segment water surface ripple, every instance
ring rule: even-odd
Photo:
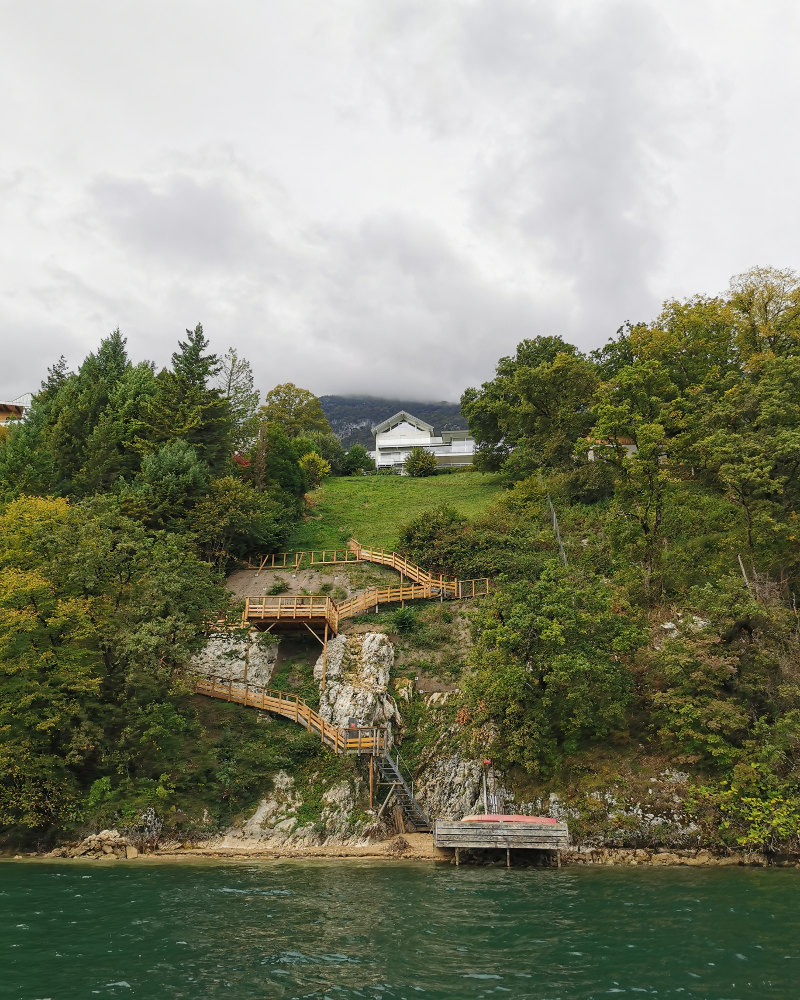
[[[398,864],[275,862],[244,864],[57,864],[6,862],[0,865],[0,997],[22,1000],[63,1000],[99,998],[237,998],[309,998],[389,1000],[443,998],[527,998],[561,1000],[650,996],[683,1000],[739,1000],[765,997],[792,1000],[800,995],[800,939],[796,905],[800,873],[794,870],[690,869],[498,869]]]

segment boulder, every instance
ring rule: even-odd
[[[384,633],[365,633],[352,635],[340,634],[328,643],[325,671],[325,690],[321,691],[319,714],[330,724],[344,728],[352,717],[366,725],[387,725],[401,721],[396,702],[387,690],[394,659],[394,647]],[[314,677],[321,685],[323,670],[323,657],[320,656],[314,668]]]
[[[205,646],[191,661],[190,668],[192,672],[206,676],[211,676],[243,683],[247,673],[247,682],[256,686],[265,687],[269,685],[278,655],[278,645],[271,636],[267,640],[260,635],[251,635],[244,638],[228,636],[216,636],[208,640]]]

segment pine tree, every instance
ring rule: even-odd
[[[220,364],[216,355],[204,353],[209,345],[199,323],[194,331],[187,330],[187,340],[179,342],[179,350],[172,355],[172,369],[160,372],[156,378],[156,391],[147,405],[143,419],[142,432],[137,441],[137,448],[144,453],[152,452],[170,441],[183,440],[196,449],[201,459],[206,462],[214,474],[223,472],[231,459],[233,431],[230,402],[223,397],[219,389],[211,387],[209,383],[219,372]]]

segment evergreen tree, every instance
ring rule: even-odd
[[[252,370],[248,360],[240,358],[235,348],[229,348],[221,360],[217,386],[223,397],[229,402],[232,425],[232,441],[236,451],[247,451],[254,442],[258,429],[258,422],[257,410],[259,395],[255,389]]]
[[[203,333],[202,327],[199,323],[194,331],[187,330],[187,340],[179,342],[179,350],[172,355],[172,370],[164,370],[156,376],[156,390],[145,408],[142,424],[142,431],[137,440],[137,449],[143,453],[148,453],[171,441],[181,439],[196,449],[213,473],[224,471],[229,467],[233,446],[233,432],[230,402],[223,397],[219,389],[210,386],[210,381],[218,374],[220,365],[216,355],[207,353],[208,342]]]

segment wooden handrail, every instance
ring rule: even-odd
[[[266,569],[298,569],[305,564],[309,567],[327,565],[335,565],[367,561],[392,568],[419,584],[439,587],[446,596],[458,597],[465,596],[482,596],[488,593],[488,577],[475,580],[463,580],[427,571],[400,554],[393,551],[365,547],[352,538],[345,549],[329,549],[274,553],[248,559],[248,568],[253,568],[257,559],[259,571]]]
[[[327,596],[303,596],[288,597],[249,597],[245,599],[244,619],[249,622],[266,620],[279,622],[287,619],[305,621],[322,619],[337,633],[338,627],[339,613],[335,602]]]
[[[439,596],[430,585],[424,585],[411,584],[393,587],[373,588],[366,590],[343,602],[337,606],[339,619],[350,617],[383,603],[395,603],[408,600],[424,599]]]
[[[338,754],[351,750],[367,753],[382,752],[387,746],[388,730],[384,727],[373,726],[343,730],[327,722],[316,711],[294,694],[213,676],[195,677],[194,691],[200,694],[272,712],[300,724],[306,729],[319,735],[321,742],[331,747]]]
[[[456,596],[459,582],[454,578],[449,578],[441,574],[430,573],[394,551],[388,552],[383,549],[379,550],[366,548],[359,543],[354,538],[348,544],[352,551],[357,552],[361,560],[388,566],[407,576],[415,582],[424,585],[436,585],[444,591],[446,595]]]
[[[489,592],[490,578],[462,580],[428,572],[396,552],[365,548],[352,538],[346,550],[315,550],[307,552],[279,553],[261,557],[260,568],[299,567],[306,556],[310,566],[327,565],[367,561],[391,567],[413,582],[393,587],[373,587],[337,604],[330,597],[319,595],[248,597],[246,601],[241,625],[252,622],[267,621],[277,623],[283,621],[324,622],[337,634],[340,620],[385,603],[393,603],[419,599],[459,599],[484,596]]]
[[[260,556],[248,556],[247,569],[255,569],[259,573],[264,570],[281,569],[296,571],[301,568],[325,565],[332,565],[361,562],[361,559],[350,548],[329,550],[310,550],[290,552],[272,553]]]

